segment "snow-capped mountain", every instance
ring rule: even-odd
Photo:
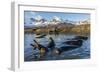
[[[41,16],[40,15],[34,18],[31,18],[32,22],[33,25],[38,26],[53,25],[59,24],[64,22],[63,21],[60,17],[55,16],[49,21],[48,21]]]
[[[75,24],[77,25],[88,24],[90,24],[90,19],[88,19],[86,20],[80,21]]]
[[[59,23],[59,25],[63,24],[70,25],[71,24],[76,25],[85,24],[85,23],[89,24],[90,22],[90,20],[81,21],[77,22],[76,21],[64,20],[57,16],[52,17],[52,19],[51,20],[47,20],[41,16],[39,15],[34,18],[31,18],[33,26],[40,26],[53,25],[58,25]]]

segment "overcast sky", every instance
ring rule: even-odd
[[[90,14],[86,13],[69,13],[55,12],[43,12],[29,11],[24,11],[24,21],[25,25],[32,25],[34,24],[30,24],[33,22],[29,19],[32,18],[37,18],[37,19],[39,18],[43,18],[49,21],[52,20],[53,17],[55,16],[61,18],[63,20],[77,21],[81,21],[85,20],[90,19]]]

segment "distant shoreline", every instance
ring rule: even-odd
[[[81,25],[69,26],[63,26],[65,25],[61,26],[55,26],[43,27],[39,27],[35,28],[37,27],[31,28],[24,28],[24,33],[30,33],[39,34],[43,33],[48,34],[62,34],[60,33],[69,34],[90,34],[90,24],[83,24],[85,25]]]

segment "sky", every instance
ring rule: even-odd
[[[90,14],[86,13],[71,13],[57,12],[42,12],[38,11],[40,12],[32,11],[24,11],[24,21],[25,25],[34,25],[30,23],[32,23],[32,19],[31,21],[30,18],[41,18],[41,17],[49,21],[53,19],[52,18],[56,16],[57,17],[61,18],[63,20],[78,21],[83,21],[89,19],[90,19]]]

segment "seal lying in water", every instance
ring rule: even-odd
[[[69,40],[62,43],[69,45],[82,46],[83,40],[77,39],[79,40]]]
[[[35,44],[33,45],[34,44],[30,44],[33,48],[34,49],[38,48],[40,51],[41,56],[43,56],[48,52],[48,48],[40,44],[35,40],[34,39]]]
[[[39,49],[40,53],[40,55],[44,56],[45,55],[50,51],[52,51],[54,49],[55,45],[55,43],[53,39],[52,38],[51,36],[49,39],[50,40],[47,47],[46,47],[41,44],[39,44],[35,39],[34,42],[34,46],[33,44],[29,44],[34,48],[32,49],[37,49],[35,48]]]
[[[86,36],[77,36],[71,40],[76,40],[74,39],[78,40],[80,39],[83,40],[87,40],[89,38]]]
[[[67,41],[63,43],[69,44],[68,45],[60,47],[61,48],[55,48],[53,52],[56,54],[59,54],[59,56],[62,52],[71,50],[81,47],[83,43],[83,40],[70,40],[72,41]]]

